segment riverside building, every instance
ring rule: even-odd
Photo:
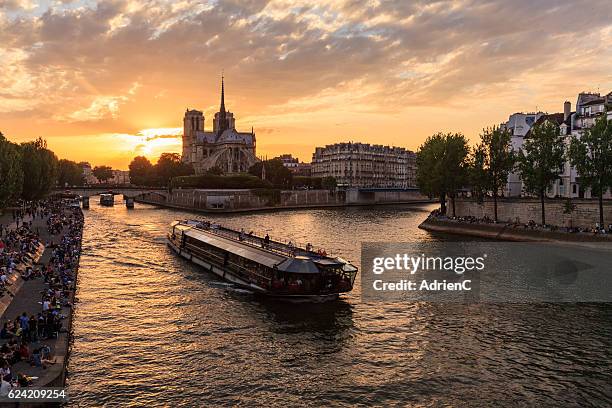
[[[608,120],[612,120],[612,92],[602,96],[600,93],[583,92],[578,94],[575,112],[571,108],[571,102],[565,101],[563,105],[563,112],[550,114],[540,113],[516,113],[510,116],[508,121],[503,125],[512,132],[512,148],[518,152],[522,147],[525,139],[530,137],[531,129],[535,124],[547,121],[555,123],[559,128],[559,132],[563,139],[564,143],[568,148],[572,137],[580,138],[586,130],[594,125],[596,119],[605,115]],[[580,176],[567,158],[562,172],[547,192],[548,197],[579,198],[591,198],[591,192],[580,185]],[[507,196],[520,196],[525,194],[519,172],[509,174],[506,192]],[[609,191],[603,197],[612,198]]]
[[[312,175],[316,177],[326,177],[331,176],[335,178],[339,186],[350,187],[399,188],[416,187],[416,157],[415,153],[404,148],[370,144],[349,142],[347,143],[339,143],[316,148],[312,160]]]

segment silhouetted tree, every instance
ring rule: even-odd
[[[142,156],[136,156],[132,161],[129,166],[130,183],[141,186],[151,186],[155,184],[155,179],[154,166],[146,157]]]
[[[599,218],[600,226],[604,228],[603,203],[603,195],[608,188],[612,187],[612,123],[606,119],[605,115],[597,119],[593,127],[586,129],[581,137],[572,137],[568,153],[571,162],[580,176],[580,185],[591,189],[592,193],[598,197],[599,205]]]
[[[485,129],[481,135],[481,148],[484,152],[487,187],[492,193],[494,208],[494,221],[498,222],[497,199],[499,194],[507,182],[508,176],[515,164],[516,160],[514,153],[511,148],[511,131],[495,126],[494,127]]]
[[[84,179],[83,170],[82,166],[75,162],[65,159],[61,159],[58,163],[58,184],[61,188],[67,185],[71,186],[84,185]]]
[[[155,166],[155,173],[162,186],[169,186],[172,178],[182,176],[186,176],[194,174],[194,170],[192,166],[183,162],[180,155],[176,153],[162,153],[159,158]]]
[[[54,153],[47,148],[47,143],[41,138],[32,142],[22,143],[20,147],[23,173],[23,186],[22,195],[24,199],[28,200],[39,199],[47,195],[56,184],[58,173],[58,160]]]
[[[446,214],[446,197],[450,196],[453,207],[453,216],[455,212],[455,199],[457,191],[463,186],[467,179],[468,156],[469,148],[465,136],[459,133],[451,134],[438,133],[427,138],[425,142],[420,147],[417,153],[417,183],[421,191],[431,197],[438,196],[440,201],[440,210],[441,214]]]
[[[113,171],[111,167],[110,166],[106,166],[102,165],[104,166],[98,166],[94,167],[93,172],[92,170],[94,176],[102,183],[106,183],[108,180],[113,178]]]
[[[21,195],[23,184],[23,170],[21,162],[21,155],[19,146],[8,141],[0,131],[0,209],[5,207],[12,202],[18,199]]]
[[[249,173],[260,178],[265,174],[265,180],[269,181],[277,188],[290,188],[292,181],[292,172],[286,167],[285,167],[280,159],[276,158],[270,160],[257,162],[249,168]],[[264,172],[263,166],[265,166],[265,170]]]
[[[223,170],[219,167],[218,166],[214,166],[207,170],[206,170],[205,174],[212,175],[222,175],[224,174]]]
[[[526,138],[518,157],[519,168],[524,185],[526,191],[539,195],[541,202],[541,221],[544,226],[546,224],[545,213],[545,197],[547,189],[551,186],[554,181],[558,179],[564,164],[564,144],[562,139],[559,134],[559,129],[557,125],[550,121],[546,120],[533,126],[530,131],[530,135]]]
[[[478,203],[482,203],[483,201],[489,186],[487,171],[486,167],[487,157],[485,149],[482,143],[473,149],[469,157],[468,170],[468,182],[470,185],[472,194]]]
[[[332,190],[334,190],[337,186],[337,180],[332,176],[326,176],[328,177],[324,177],[321,181],[321,187],[325,189]]]

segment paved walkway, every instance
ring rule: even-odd
[[[12,375],[22,373],[30,377],[37,377],[33,382],[33,386],[49,384],[56,386],[63,385],[52,383],[61,375],[63,383],[63,369],[68,347],[68,333],[64,330],[70,327],[72,314],[69,307],[63,307],[60,313],[68,317],[62,320],[63,329],[57,339],[41,340],[30,344],[30,350],[39,347],[44,344],[51,347],[52,355],[56,357],[57,363],[46,369],[33,366],[26,362],[19,362],[11,366]],[[40,277],[23,282],[14,294],[14,297],[2,315],[1,320],[2,324],[8,320],[13,320],[24,312],[29,315],[35,315],[42,311],[41,295],[48,287],[43,278]],[[33,222],[32,230],[36,231],[38,227],[40,239],[47,246],[37,264],[47,264],[53,250],[49,244],[56,244],[60,242],[65,232],[52,236],[48,235],[46,219],[37,218]],[[8,340],[0,340],[1,345]],[[10,212],[7,217],[13,220]],[[26,217],[26,221],[30,221],[31,217]],[[5,221],[2,225],[8,225]]]

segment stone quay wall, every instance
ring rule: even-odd
[[[296,190],[260,192],[248,190],[212,190],[190,189],[176,189],[167,198],[161,195],[152,193],[140,198],[136,201],[172,207],[214,212],[242,211],[273,208],[291,208],[337,206],[344,205],[344,195],[326,190]]]
[[[565,213],[567,200],[561,199],[547,199],[545,203],[545,214],[547,224],[562,227],[579,227],[590,228],[599,222],[599,206],[597,199],[572,199],[571,203],[576,207],[571,213]],[[498,200],[498,219],[502,222],[511,222],[528,223],[531,219],[537,223],[541,223],[541,204],[539,200],[529,198],[513,199],[506,198]],[[494,204],[490,199],[481,204],[469,199],[457,199],[455,206],[456,216],[462,217],[471,216],[481,219],[486,216],[493,220],[494,214]],[[604,200],[604,224],[612,224],[612,200]],[[448,214],[452,216],[452,205],[448,202],[447,207]]]
[[[249,190],[215,190],[193,189],[175,189],[171,193],[163,195],[155,192],[148,193],[135,200],[139,202],[169,207],[210,212],[224,212],[251,211],[273,209],[336,207],[354,205],[370,205],[404,203],[414,203],[431,202],[428,198],[422,195],[417,191],[366,191],[352,190],[344,191],[314,190],[286,190],[282,191],[274,190],[265,191]]]

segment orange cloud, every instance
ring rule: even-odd
[[[537,109],[560,112],[564,99],[573,100],[580,90],[612,90],[612,71],[608,68],[612,55],[612,11],[607,0],[592,0],[587,7],[571,2],[552,6],[547,2],[493,0],[489,2],[458,1],[347,1],[317,0],[306,5],[291,0],[251,1],[163,1],[33,2],[12,0],[0,7],[0,58],[3,62],[3,74],[0,78],[0,130],[13,140],[22,141],[43,135],[60,156],[125,168],[134,154],[145,154],[154,159],[164,150],[180,151],[180,129],[185,108],[205,110],[207,129],[218,106],[220,70],[225,70],[227,106],[235,114],[239,130],[249,130],[253,125],[258,136],[258,155],[295,154],[308,161],[315,146],[346,140],[393,144],[416,149],[426,136],[440,130],[461,131],[473,139],[483,127],[504,121],[511,112]]]

